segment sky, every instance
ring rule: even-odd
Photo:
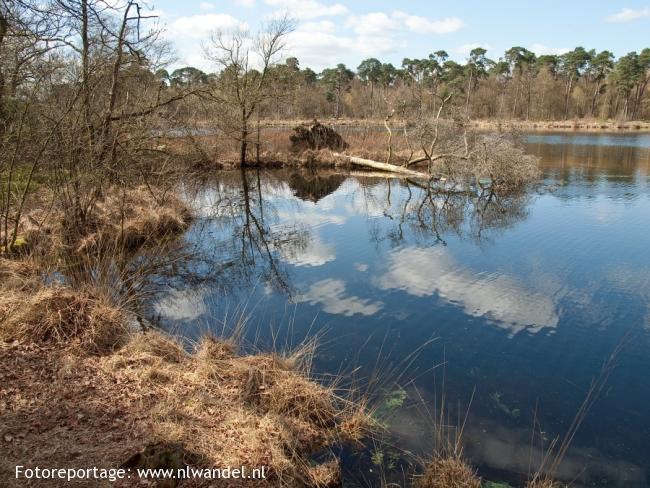
[[[287,13],[296,20],[296,28],[288,38],[286,55],[298,57],[301,67],[309,67],[318,71],[342,62],[354,70],[363,59],[374,57],[399,67],[404,57],[423,58],[440,49],[447,51],[452,59],[463,62],[473,47],[481,46],[488,50],[488,57],[497,60],[509,46],[522,46],[538,54],[559,54],[580,45],[588,49],[609,50],[618,56],[650,46],[650,0],[603,1],[563,0],[540,1],[506,0],[480,1],[476,0],[412,1],[363,0],[359,1],[339,0],[146,0],[159,17],[159,21],[176,52],[176,59],[171,67],[194,66],[209,72],[215,70],[204,57],[202,46],[215,30],[247,29],[254,32],[275,16]]]

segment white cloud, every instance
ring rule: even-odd
[[[357,314],[366,315],[373,315],[383,308],[383,303],[379,301],[374,302],[370,300],[360,298],[356,296],[345,296],[346,286],[344,281],[332,279],[324,279],[311,285],[307,292],[294,298],[297,303],[303,302],[307,302],[313,305],[321,304],[323,311],[328,313],[349,316]]]
[[[438,20],[431,20],[420,16],[410,15],[400,11],[396,11],[391,15],[395,18],[402,21],[405,26],[412,31],[422,33],[443,34],[457,31],[465,25],[463,21],[456,17],[451,17]]]
[[[382,12],[376,12],[355,16],[351,16],[346,23],[346,27],[352,27],[357,34],[386,34],[387,31],[393,31],[406,30],[418,33],[441,34],[453,32],[458,30],[464,26],[463,21],[455,17],[438,20],[431,20],[422,16],[411,15],[401,11],[395,11],[390,14]]]
[[[326,5],[314,0],[264,0],[267,5],[273,6],[287,12],[293,17],[300,19],[311,19],[319,17],[341,15],[347,13],[348,9],[343,5],[338,3],[330,5]]]
[[[473,49],[481,47],[487,50],[493,48],[487,44],[471,43],[467,43],[453,49],[454,53],[466,56],[468,56]]]
[[[346,22],[346,26],[353,28],[356,33],[364,35],[369,35],[373,34],[384,33],[389,30],[395,30],[400,28],[400,23],[397,19],[382,12],[375,12],[357,16],[351,16]]]
[[[213,3],[206,2],[202,2],[198,5],[200,9],[205,11],[212,10],[216,7],[215,6]]]
[[[349,16],[343,25],[347,30],[343,33],[337,31],[335,23],[327,21],[302,23],[298,29],[289,36],[288,51],[299,58],[303,64],[319,69],[336,64],[342,60],[342,53],[360,58],[372,56],[379,57],[395,52],[407,45],[401,37],[405,32],[432,33],[440,34],[453,31],[463,26],[462,20],[456,18],[437,20],[433,20],[396,11],[391,13],[377,12]],[[316,11],[304,6],[302,11],[298,13],[303,17],[310,18],[316,16]],[[265,0],[268,2],[288,3],[294,0]],[[328,9],[323,9],[319,15],[328,15]],[[307,7],[314,2],[306,2]]]
[[[605,18],[606,21],[611,22],[627,22],[646,17],[650,17],[650,7],[646,7],[641,9],[636,10],[627,8],[623,8],[620,12],[611,15]]]
[[[363,263],[355,263],[354,266],[357,271],[362,272],[366,272],[369,268],[369,266],[367,264]]]
[[[207,312],[205,301],[207,290],[203,288],[196,290],[189,290],[185,291],[173,290],[154,305],[156,312],[165,318],[173,320],[196,320]]]
[[[306,30],[300,29],[290,34],[287,45],[287,53],[294,56],[298,57],[302,65],[309,66],[319,70],[325,67],[333,65],[341,61],[341,53],[348,52],[353,49],[353,38],[335,34],[328,29],[320,31],[316,30]]]
[[[167,39],[173,42],[176,48],[178,58],[174,66],[192,66],[207,71],[213,70],[214,66],[206,59],[201,48],[201,42],[209,40],[211,34],[215,31],[245,30],[249,28],[248,24],[228,14],[218,13],[205,13],[196,15],[180,17],[168,23],[166,27],[165,35]]]
[[[312,31],[315,32],[334,33],[336,29],[336,25],[332,22],[327,20],[323,20],[321,21],[314,21],[302,23],[300,26],[300,30],[308,32]]]
[[[554,48],[546,46],[540,43],[535,43],[530,46],[530,50],[534,52],[535,54],[540,55],[560,55],[570,51],[570,49],[561,47],[562,48]]]
[[[537,332],[545,327],[555,327],[559,320],[552,294],[530,288],[518,280],[504,274],[494,275],[479,274],[459,267],[443,247],[437,248],[404,248],[392,252],[388,258],[386,271],[374,281],[380,289],[400,289],[411,295],[420,297],[436,295],[449,303],[462,307],[465,313],[477,317],[485,317],[497,326],[509,330],[514,334],[523,330]]]
[[[168,34],[171,39],[185,38],[198,39],[207,39],[213,31],[222,29],[224,30],[237,29],[244,30],[248,28],[248,24],[245,23],[228,14],[207,13],[192,16],[180,17],[175,20],[168,25]]]
[[[282,246],[279,248],[284,261],[297,266],[313,266],[311,267],[321,266],[331,261],[335,260],[336,256],[335,249],[335,245],[324,243],[318,235],[313,235],[304,248],[292,248],[289,246]]]
[[[357,57],[380,57],[405,46],[404,42],[396,38],[391,32],[384,35],[355,35],[349,36],[338,34],[325,24],[324,30],[307,30],[300,28],[288,36],[287,54],[298,58],[302,65],[311,67],[316,70],[320,70],[326,67],[330,67],[345,60],[345,56],[353,55]]]
[[[301,208],[299,214],[293,211],[281,210],[277,213],[280,221],[285,225],[288,223],[305,225],[312,229],[330,224],[337,225],[341,225],[347,221],[347,217],[342,215],[330,214],[324,212],[320,212],[318,208],[314,205],[305,205]]]

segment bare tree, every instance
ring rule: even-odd
[[[151,130],[158,121],[153,118],[159,111],[192,92],[188,90],[175,91],[165,90],[153,73],[163,64],[168,55],[168,48],[160,38],[160,32],[143,6],[134,0],[118,3],[105,0],[80,0],[43,2],[35,0],[1,0],[0,6],[0,241],[4,252],[10,252],[16,243],[25,209],[35,181],[42,180],[65,213],[65,225],[73,232],[92,222],[93,207],[107,185],[122,184],[134,176],[146,178],[151,169],[145,167],[152,158]]]
[[[272,21],[256,34],[241,30],[228,33],[221,31],[213,34],[209,43],[204,49],[207,59],[216,65],[219,70],[218,82],[213,89],[206,90],[202,93],[207,99],[216,103],[218,107],[219,118],[216,122],[218,126],[226,135],[238,141],[240,149],[240,162],[242,166],[246,164],[247,149],[251,130],[250,123],[252,116],[259,110],[262,103],[274,96],[271,68],[278,64],[286,44],[286,37],[294,28],[294,23],[288,16]]]

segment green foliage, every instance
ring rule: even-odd
[[[518,418],[520,415],[520,410],[517,408],[510,408],[502,399],[503,394],[500,392],[493,392],[490,396],[498,410],[502,411],[504,413],[510,417],[514,418]]]
[[[373,464],[377,466],[381,466],[383,464],[384,458],[384,454],[382,450],[378,449],[374,450],[374,451],[371,456],[371,460]]]
[[[482,483],[482,488],[513,488],[512,486],[506,483],[497,482],[491,481],[486,481]]]
[[[9,247],[9,253],[21,253],[28,252],[29,248],[29,243],[26,238],[20,236],[15,239],[15,243],[11,246],[7,246]],[[5,248],[3,244],[0,248],[0,254],[5,253]]]
[[[3,193],[7,191],[7,185],[10,185],[10,193],[15,197],[17,197],[23,193],[27,187],[31,170],[31,166],[22,164],[15,167],[11,175],[11,181],[9,181],[9,176],[10,177],[8,168],[3,168],[0,172],[0,189]],[[49,175],[46,174],[42,171],[38,171],[33,174],[28,191],[33,192],[41,184],[47,181]]]
[[[593,58],[595,54],[594,50],[587,51],[582,47],[576,47],[575,49],[560,56],[560,74],[567,78],[571,77],[576,78],[581,75],[588,64]]]
[[[381,74],[382,67],[382,63],[375,58],[369,58],[361,62],[361,63],[357,68],[357,75],[363,82],[377,83]]]
[[[208,75],[202,71],[196,68],[188,66],[174,70],[169,76],[170,84],[173,86],[177,86],[184,87],[205,84],[208,82]]]
[[[329,91],[338,92],[346,90],[349,86],[349,84],[355,76],[354,72],[348,69],[344,64],[340,63],[334,68],[328,68],[322,71],[320,75],[320,81]]]
[[[626,55],[621,57],[616,64],[614,75],[615,82],[617,87],[624,96],[628,96],[639,81],[643,75],[643,67],[639,55],[635,52],[631,52]]]
[[[518,73],[516,74],[522,75],[524,71],[532,69],[536,61],[536,54],[527,49],[516,45],[505,52],[505,59],[508,63],[512,74]]]
[[[389,418],[395,413],[395,411],[403,405],[408,397],[407,393],[401,386],[393,390],[382,390],[383,395],[380,403],[374,414],[375,419],[387,428]]]

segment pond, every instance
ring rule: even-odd
[[[426,455],[434,446],[433,433],[441,404],[446,406],[445,420],[458,426],[466,420],[463,435],[464,453],[484,477],[519,483],[539,461],[552,439],[566,435],[594,379],[607,380],[587,414],[557,472],[559,479],[576,481],[576,486],[650,487],[650,138],[650,134],[529,134],[528,151],[541,157],[542,183],[525,193],[506,197],[429,193],[415,182],[367,173],[267,171],[225,172],[197,188],[187,188],[201,216],[184,238],[203,252],[202,280],[178,283],[155,307],[165,325],[192,339],[208,329],[246,317],[245,340],[260,347],[295,345],[306,337],[319,335],[320,346],[313,365],[317,375],[339,375],[343,385],[361,384],[392,401],[388,426],[395,445],[415,455]],[[350,486],[367,485],[375,472],[401,462],[381,467],[353,456],[346,460],[346,482]],[[606,370],[602,372],[608,357],[620,348]]]

